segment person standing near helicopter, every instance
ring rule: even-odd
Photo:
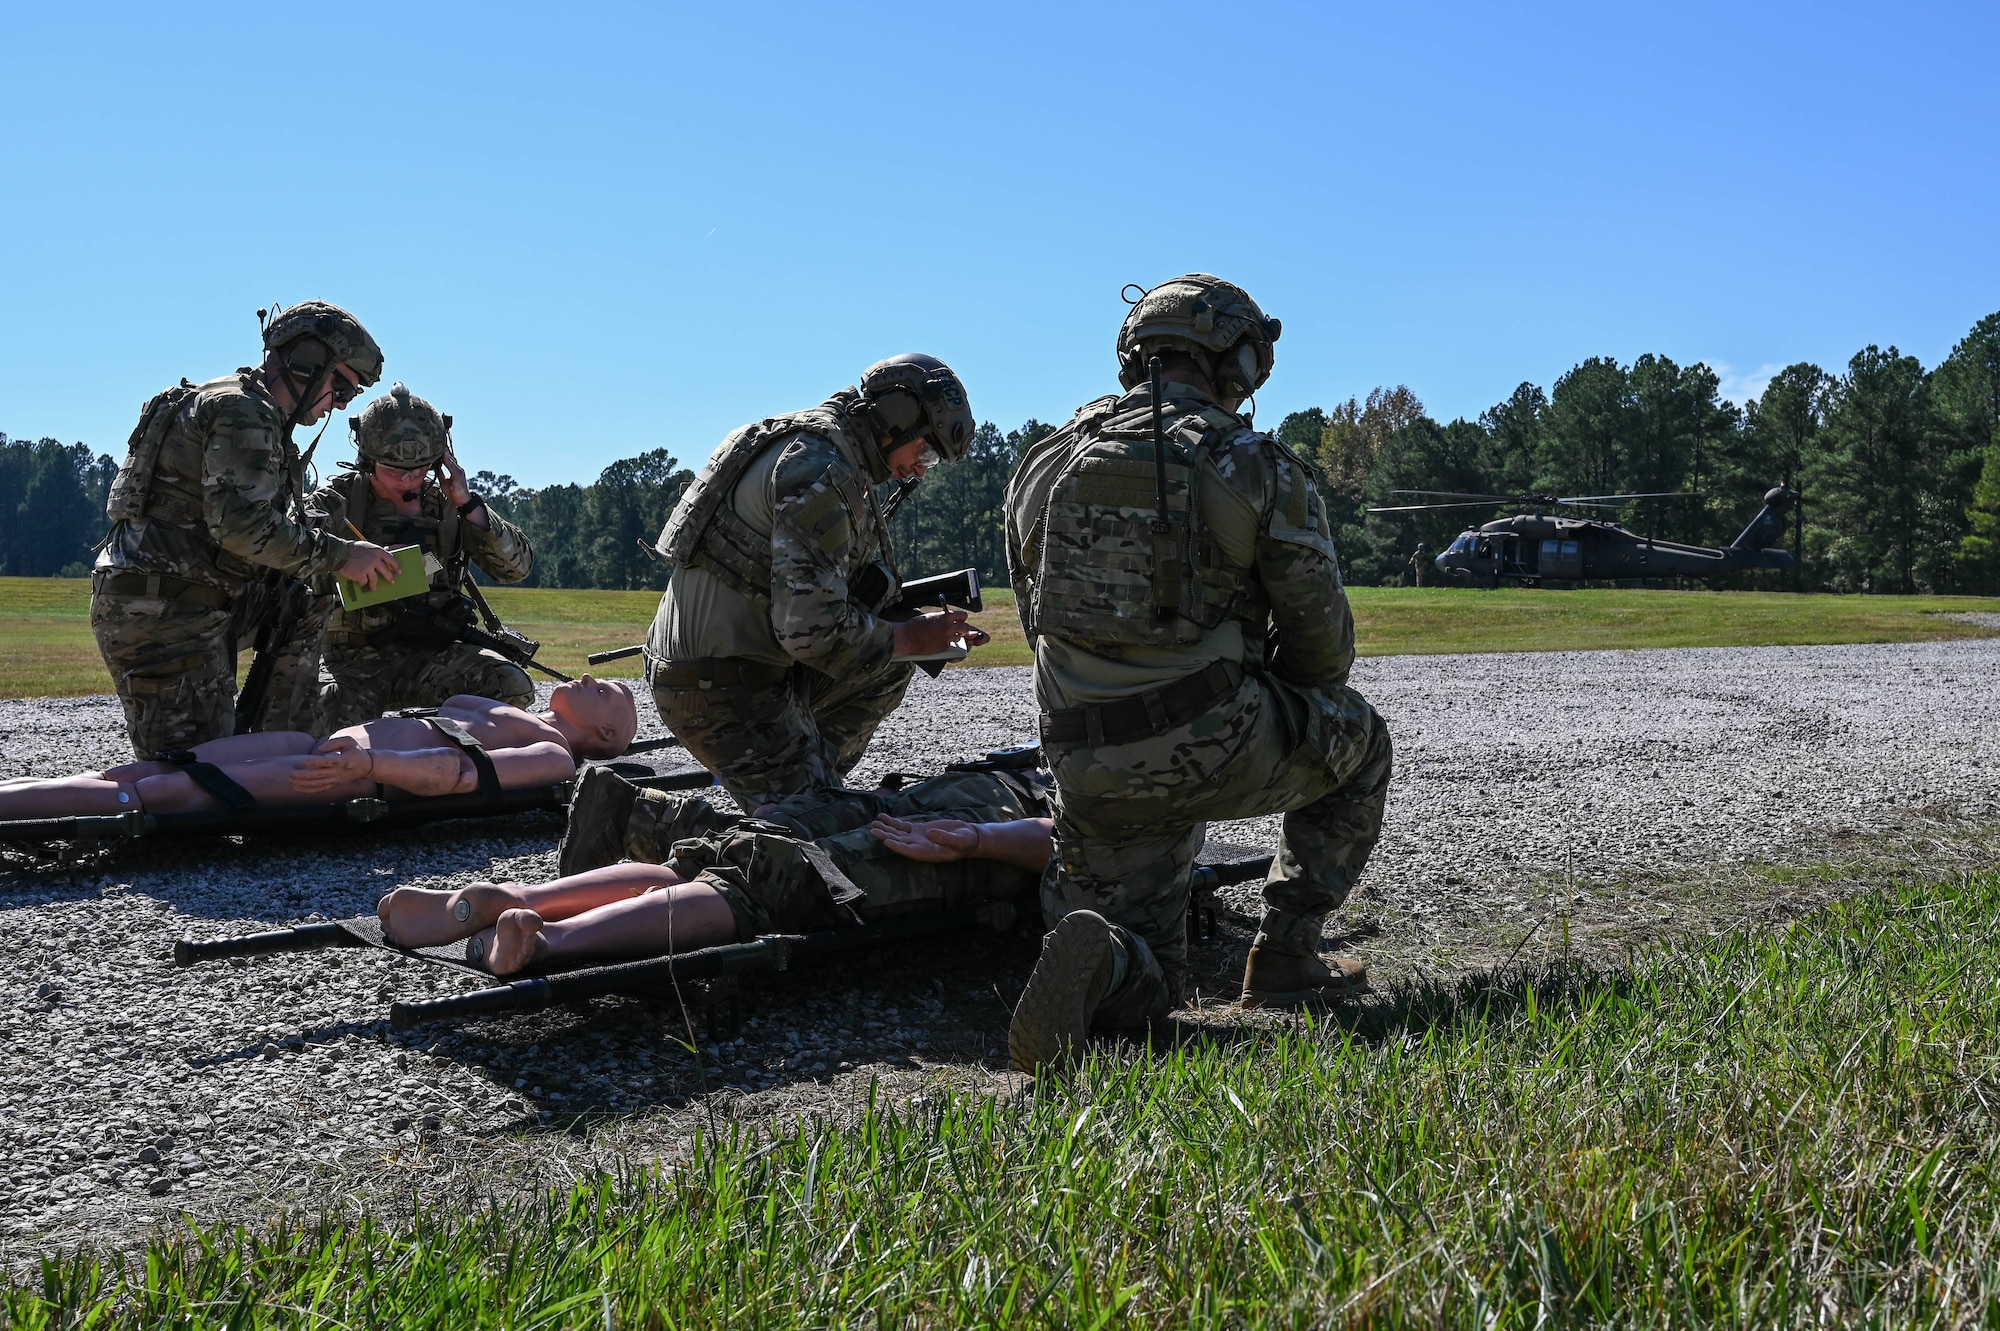
[[[518,583],[533,573],[534,553],[528,537],[472,491],[451,439],[451,419],[398,383],[351,420],[358,458],[308,499],[330,530],[356,532],[383,546],[417,545],[422,549],[432,589],[420,597],[349,611],[329,595],[324,602],[327,624],[322,668],[321,707],[327,729],[358,724],[396,708],[434,706],[459,693],[494,699],[528,709],[536,699],[533,682],[521,667],[491,651],[448,639],[452,623],[473,624],[474,608],[462,589],[473,565],[501,583]]]

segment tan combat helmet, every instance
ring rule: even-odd
[[[263,326],[263,346],[281,353],[288,371],[306,384],[333,363],[344,364],[358,376],[361,388],[379,382],[384,360],[382,349],[354,316],[342,308],[323,301],[307,300],[289,307],[274,307]]]
[[[404,470],[428,468],[441,460],[447,448],[450,417],[441,415],[427,401],[413,395],[401,382],[393,384],[388,394],[371,402],[349,422],[360,458]]]
[[[886,452],[918,438],[927,439],[945,461],[960,461],[967,453],[977,428],[962,381],[939,359],[920,353],[909,353],[881,360],[864,371],[859,386],[865,409],[884,437],[882,448]],[[898,429],[890,426],[879,406],[882,395],[892,392],[906,393],[916,401],[920,413],[916,422]]]
[[[1129,390],[1148,380],[1148,358],[1166,348],[1187,352],[1203,367],[1220,397],[1241,401],[1267,382],[1274,363],[1274,344],[1281,332],[1281,320],[1266,316],[1245,290],[1207,274],[1195,273],[1173,278],[1145,292],[1129,311],[1117,338],[1120,384]]]

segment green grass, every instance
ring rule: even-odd
[[[1987,636],[1993,631],[1943,618],[1943,612],[2000,612],[2000,599],[1604,590],[1585,591],[1355,588],[1350,589],[1362,655],[1911,641]],[[0,641],[6,644],[8,696],[64,696],[108,692],[110,687],[88,627],[88,582],[83,580],[0,578]],[[495,609],[509,624],[544,644],[540,659],[567,674],[583,671],[587,653],[642,642],[658,602],[658,593],[496,588],[488,592]],[[976,618],[996,639],[971,658],[977,665],[1018,665],[1032,662],[1008,591],[988,591],[986,612]],[[607,668],[614,674],[637,673],[629,660]]]
[[[0,1298],[10,1326],[227,1325],[582,1327],[1129,1325],[1962,1325],[2000,1322],[2000,992],[2000,874],[1871,891],[1774,935],[1735,934],[1604,971],[1568,961],[1402,990],[1358,1024],[1240,1032],[1154,1054],[1130,1047],[1094,1055],[1074,1085],[1004,1100],[960,1094],[905,1111],[869,1105],[846,1125],[806,1124],[771,1143],[733,1132],[707,1138],[684,1168],[587,1182],[530,1207],[435,1204],[412,1219],[316,1219],[162,1239],[129,1260],[84,1254],[54,1260]]]

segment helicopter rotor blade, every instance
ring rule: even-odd
[[[1389,492],[1394,495],[1401,495],[1500,503],[1520,502],[1524,499],[1520,496],[1482,494],[1466,492],[1444,492],[1421,490],[1396,489]]]
[[[1366,512],[1373,514],[1382,513],[1399,513],[1471,508],[1491,508],[1496,505],[1489,501],[1467,503],[1450,503],[1368,508]]]
[[[1647,492],[1627,494],[1579,496],[1563,498],[1557,501],[1564,504],[1579,504],[1594,503],[1598,501],[1623,501],[1656,498],[1705,497],[1706,492]]]

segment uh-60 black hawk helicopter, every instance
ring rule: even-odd
[[[1765,493],[1763,508],[1729,547],[1719,549],[1654,539],[1611,521],[1534,513],[1499,519],[1461,533],[1433,562],[1447,578],[1495,588],[1507,580],[1534,587],[1544,579],[1583,581],[1676,577],[1709,579],[1746,569],[1790,569],[1796,565],[1791,553],[1764,544],[1783,535],[1785,513],[1797,499],[1797,492],[1780,486]],[[1369,509],[1369,513],[1402,513],[1520,503],[1538,509],[1559,507],[1614,508],[1639,500],[1700,497],[1692,492],[1560,497],[1549,495],[1504,496],[1399,490],[1391,494],[1444,501]]]

